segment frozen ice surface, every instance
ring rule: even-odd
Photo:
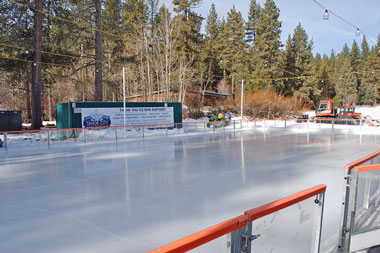
[[[344,165],[379,149],[380,136],[372,134],[362,135],[343,131],[319,130],[253,129],[246,131],[218,131],[212,133],[177,136],[160,136],[121,142],[94,142],[86,145],[79,143],[48,148],[44,146],[4,150],[0,148],[0,252],[145,252],[241,214],[247,210],[321,183],[327,184],[323,231],[322,252],[326,252],[337,245],[342,201]],[[297,230],[297,224],[281,230]],[[215,248],[222,247],[225,242],[223,237]],[[273,252],[285,252],[276,248]]]

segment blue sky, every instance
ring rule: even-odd
[[[314,43],[313,53],[330,54],[332,48],[336,52],[340,52],[346,42],[350,48],[354,40],[361,44],[362,40],[362,36],[355,36],[356,29],[340,20],[331,14],[328,21],[322,19],[324,11],[316,4],[311,0],[274,0],[280,11],[280,21],[282,21],[282,29],[281,40],[285,42],[289,33],[292,35],[295,27],[300,23]],[[338,14],[342,17],[361,29],[371,39],[367,39],[370,46],[377,42],[377,37],[380,32],[380,0],[318,0],[322,5]],[[227,17],[228,12],[234,4],[236,9],[241,12],[245,20],[247,20],[250,0],[236,0],[232,1],[224,0],[203,0],[201,5],[195,10],[205,18],[207,17],[211,4],[215,4],[219,16]],[[170,9],[172,6],[172,0],[160,0],[161,3],[165,3]],[[256,0],[260,5],[264,5],[265,0]]]

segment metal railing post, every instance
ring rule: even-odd
[[[4,145],[5,149],[8,149],[8,143],[7,136],[7,132],[5,132],[4,135]]]
[[[86,128],[83,128],[84,138],[84,143],[88,142],[87,141],[86,132]]]
[[[227,252],[232,253],[250,253],[251,251],[251,242],[256,239],[260,236],[260,234],[256,235],[252,235],[252,222],[249,221],[249,214],[246,214],[247,218],[248,216],[248,221],[246,226],[234,231],[228,235],[227,240],[227,248],[228,248]]]
[[[145,126],[143,126],[142,129],[143,136],[142,136],[144,139],[145,135]]]
[[[309,130],[309,123],[310,123],[308,118],[307,121],[307,127]]]
[[[324,192],[318,194],[316,200],[315,198],[315,203],[320,207],[318,211],[317,224],[316,229],[317,229],[316,233],[315,244],[314,242],[315,248],[314,252],[318,253],[320,252],[320,248],[322,232],[322,224],[323,220],[324,206],[325,194]]]
[[[233,121],[234,129],[235,131],[235,127],[236,121]]]
[[[212,123],[213,127],[213,132],[215,132],[215,126],[214,122]]]
[[[284,123],[286,129],[287,127],[287,122],[285,118]]]
[[[334,127],[335,119],[332,119],[332,131],[334,131]]]
[[[166,132],[166,136],[168,133],[168,127],[169,126],[165,125]]]
[[[117,131],[117,127],[114,127],[115,131],[115,140],[118,141]]]
[[[243,120],[241,120],[241,130],[243,127]]]
[[[47,142],[48,140],[48,147],[50,147],[50,131],[46,132],[48,133]]]
[[[204,132],[206,132],[206,122],[204,122]]]

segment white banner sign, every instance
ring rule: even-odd
[[[174,123],[174,116],[173,107],[126,107],[126,125],[135,125],[158,124],[170,124]],[[82,126],[85,127],[117,126],[121,126],[124,125],[124,117],[123,108],[81,108]]]

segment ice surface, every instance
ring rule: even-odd
[[[337,245],[341,210],[344,170],[344,165],[377,150],[379,146],[380,136],[371,134],[361,135],[324,129],[309,131],[277,128],[242,131],[218,131],[194,135],[150,137],[121,142],[96,142],[85,144],[77,143],[53,147],[49,149],[45,146],[0,150],[0,252],[144,252],[198,231],[227,219],[240,215],[247,210],[321,183],[327,184],[327,188],[323,230],[322,253]],[[297,230],[296,225],[281,230]],[[219,240],[222,244],[216,245],[216,249],[223,247],[223,240]],[[284,252],[279,249],[272,252]]]

